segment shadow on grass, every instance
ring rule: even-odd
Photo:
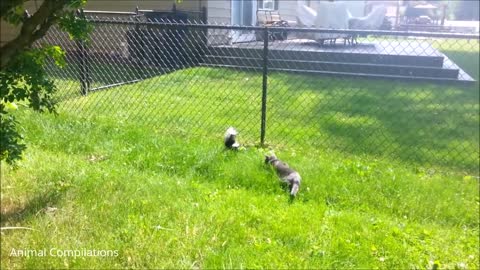
[[[160,75],[166,73],[167,69],[165,66],[160,65],[156,66],[152,65],[143,65],[141,64],[126,58],[112,57],[108,55],[91,55],[88,60],[87,65],[87,73],[91,83],[92,87],[100,86],[147,78]],[[71,80],[80,82],[81,73],[80,61],[76,55],[71,53],[66,56],[66,65],[62,68],[57,67],[53,62],[49,63],[46,68],[52,78],[62,80]]]
[[[450,50],[444,50],[443,52],[454,62],[473,78],[478,81],[480,77],[479,70],[480,63],[479,62],[479,53],[477,52],[460,51]]]
[[[344,80],[337,78],[314,79],[307,76],[302,76],[293,81],[290,77],[280,75],[274,79],[278,85],[285,85],[294,81],[301,82],[286,91],[270,92],[274,100],[273,108],[292,106],[290,117],[295,119],[291,122],[281,108],[272,111],[269,118],[270,124],[275,123],[269,132],[273,136],[280,134],[293,137],[298,133],[303,133],[300,137],[310,136],[310,140],[315,144],[329,148],[336,148],[352,154],[368,154],[382,156],[390,156],[397,159],[423,165],[438,165],[470,170],[478,169],[479,125],[478,107],[479,93],[477,89],[427,84],[364,80]],[[309,133],[301,128],[315,126],[315,131]],[[321,97],[318,99],[307,98],[313,94]],[[294,125],[285,124],[287,119]]]
[[[27,202],[22,206],[14,206],[2,205],[0,217],[0,226],[13,226],[16,224],[20,223],[33,216],[35,216],[42,212],[47,211],[46,208],[55,205],[61,197],[61,193],[53,191],[45,194],[36,196]]]
[[[191,168],[191,172],[197,177],[194,178],[202,179],[202,181],[222,185],[234,189],[240,188],[256,193],[268,193],[277,192],[280,187],[280,181],[269,165],[264,164],[263,159],[263,155],[256,150],[254,146],[246,149],[237,151],[217,149],[202,157],[199,157]]]

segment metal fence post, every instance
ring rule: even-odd
[[[205,55],[207,54],[208,48],[208,33],[209,29],[208,28],[204,28],[204,29],[200,31],[201,39],[200,37],[201,43],[200,50],[200,55],[198,55],[195,63],[197,64],[204,59]],[[203,6],[201,10],[202,10],[201,15],[201,23],[205,25],[208,24],[208,20],[207,7]]]
[[[79,48],[80,68],[79,77],[81,89],[80,88],[81,94],[82,95],[87,95],[89,90],[89,79],[90,81],[88,62],[88,54],[85,42],[84,40],[80,40],[76,42]],[[77,11],[77,16],[82,17],[80,18],[85,19],[85,15],[84,14],[83,9]]]
[[[268,37],[268,28],[264,26],[263,35],[264,46],[263,49],[263,62],[262,60],[263,69],[262,93],[261,118],[261,136],[260,140],[261,140],[260,144],[263,148],[265,142],[266,126],[266,115],[267,97],[268,75],[268,44],[269,46]]]
[[[139,8],[140,7],[136,6],[135,11],[135,20],[133,21],[137,22],[141,21],[139,19],[140,13]],[[138,31],[140,27],[139,28],[139,24],[135,24],[135,31]]]

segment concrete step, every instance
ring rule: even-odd
[[[440,68],[443,66],[444,58],[443,56],[435,55],[430,56],[420,55],[404,55],[382,54],[375,54],[367,52],[363,52],[360,50],[352,52],[313,51],[300,51],[275,49],[271,49],[269,52],[269,59],[297,60],[316,61],[330,62],[351,63],[363,63],[387,65],[402,65],[409,66],[436,67]],[[223,47],[209,47],[206,53],[209,55],[232,57],[262,58],[263,50],[260,48],[245,48]]]
[[[305,71],[318,71],[340,73],[352,73],[386,75],[404,76],[405,78],[414,77],[445,78],[452,79],[458,79],[459,69],[453,69],[434,67],[400,65],[372,63],[342,62],[323,61],[297,60],[270,58],[268,62],[268,67],[272,69],[283,69]],[[244,67],[262,67],[263,60],[260,58],[223,56],[213,55],[206,55],[201,63],[215,65],[222,65]]]
[[[406,82],[410,81],[415,82],[426,82],[440,84],[446,84],[467,86],[469,87],[475,84],[475,80],[463,80],[447,78],[433,77],[424,77],[416,76],[418,77],[395,75],[374,74],[360,73],[337,72],[325,71],[301,70],[296,69],[292,69],[270,68],[268,73],[279,72],[295,73],[302,74],[317,75],[339,77],[347,77],[371,79],[377,79],[390,80],[402,82]],[[209,64],[205,63],[200,63],[199,65],[205,67],[230,68],[238,70],[256,70],[260,72],[262,71],[262,67],[252,67],[229,65]]]

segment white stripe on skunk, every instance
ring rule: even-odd
[[[241,146],[240,145],[236,140],[236,137],[238,134],[237,130],[235,128],[231,127],[229,127],[226,132],[225,134],[224,141],[225,146],[230,149],[237,149]]]

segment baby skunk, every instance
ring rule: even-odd
[[[230,149],[238,150],[238,149],[240,146],[241,145],[237,142],[236,137],[238,133],[236,129],[232,127],[229,127],[226,132],[225,134],[224,141],[225,146]]]
[[[298,172],[292,169],[285,163],[281,161],[273,154],[270,156],[265,156],[265,164],[271,164],[275,169],[282,182],[288,184],[290,189],[290,196],[295,197],[299,190],[300,183],[301,181],[301,177]]]

